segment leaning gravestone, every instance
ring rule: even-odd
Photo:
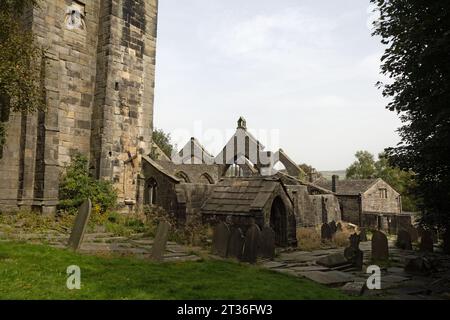
[[[412,245],[411,236],[409,232],[405,230],[399,230],[397,236],[396,247],[405,250],[412,250]]]
[[[153,243],[152,247],[151,258],[157,261],[162,261],[163,259],[164,254],[168,238],[169,228],[170,230],[170,225],[167,221],[162,221],[158,226],[156,236]]]
[[[232,228],[228,248],[228,256],[234,258],[241,259],[244,243],[245,238],[240,228]]]
[[[371,247],[372,259],[373,260],[377,261],[388,260],[389,256],[389,253],[388,240],[386,236],[383,232],[377,230],[373,232],[371,243]]]
[[[327,241],[331,241],[332,237],[332,231],[329,225],[330,224],[324,223],[321,228],[321,237],[322,241],[329,240]]]
[[[254,263],[256,263],[259,251],[261,235],[261,232],[259,228],[256,224],[253,224],[247,231],[246,233],[244,245],[242,258],[241,260],[245,262]]]
[[[91,200],[89,199],[85,201],[80,207],[77,214],[68,243],[68,247],[72,248],[73,250],[77,250],[80,248],[89,219],[91,213],[92,205]]]
[[[337,226],[335,221],[331,221],[329,224],[331,232],[332,232],[332,236],[333,235],[337,232]]]
[[[425,252],[429,252],[429,253],[433,252],[433,240],[431,232],[428,230],[424,230],[424,231],[422,234],[420,245],[420,251]]]
[[[350,246],[348,247],[344,250],[344,255],[347,260],[358,270],[362,270],[363,264],[363,251],[359,249],[360,237],[355,233],[350,236],[349,241],[350,239]]]
[[[230,238],[231,233],[229,228],[227,224],[223,222],[220,222],[215,226],[213,236],[213,241],[212,246],[213,254],[215,254],[219,256],[224,258],[227,257]]]
[[[261,257],[265,258],[270,259],[272,260],[275,256],[275,234],[274,230],[270,227],[268,226],[264,226],[261,232],[260,251],[260,253]]]

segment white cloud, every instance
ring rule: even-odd
[[[385,147],[395,145],[398,138],[394,132],[399,123],[396,115],[385,110],[386,102],[375,87],[375,82],[383,79],[379,74],[380,57],[383,50],[377,39],[371,38],[367,23],[371,19],[367,4],[359,0],[335,1],[305,1],[291,0],[226,0],[198,0],[186,2],[165,0],[160,11],[156,86],[155,121],[157,126],[173,132],[184,128],[189,131],[181,135],[183,140],[198,134],[191,130],[193,124],[201,120],[207,129],[223,131],[234,126],[239,115],[244,115],[251,129],[280,129],[280,146],[296,161],[309,163],[320,169],[341,169],[352,163],[355,150],[364,149],[377,153]],[[223,141],[215,135],[204,134],[204,144],[212,151],[221,149]],[[260,139],[269,146],[273,144]]]
[[[331,32],[336,28],[337,22],[307,14],[305,9],[297,8],[291,8],[270,14],[259,14],[242,21],[230,20],[226,21],[213,37],[211,43],[224,53],[233,56],[243,56],[249,58],[258,58],[263,59],[274,54],[292,53],[292,51],[297,51],[302,48],[309,51],[312,48],[326,48],[331,46],[333,42]]]

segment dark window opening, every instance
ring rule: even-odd
[[[146,183],[145,194],[144,203],[148,205],[155,205],[157,200],[157,192],[158,186],[156,180],[153,178],[149,178]]]

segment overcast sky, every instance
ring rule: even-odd
[[[307,163],[321,170],[346,169],[354,159],[355,151],[363,149],[378,154],[386,147],[395,145],[398,141],[396,130],[400,124],[396,114],[385,109],[386,101],[375,86],[375,82],[382,79],[379,73],[379,60],[383,50],[378,38],[371,37],[370,22],[372,14],[367,0],[163,0],[159,4],[155,107],[154,125],[171,133],[179,148],[191,136],[196,136],[213,154],[217,154],[236,127],[236,122],[240,115],[245,117],[250,131],[261,140],[268,150],[276,150],[281,147],[298,163]]]

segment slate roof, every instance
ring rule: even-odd
[[[376,183],[379,179],[361,179],[357,180],[337,180],[336,194],[341,195],[358,195],[365,192]],[[328,190],[332,190],[332,181],[322,178],[313,183],[317,185]]]
[[[221,214],[247,215],[252,211],[262,210],[276,189],[282,185],[281,181],[275,177],[248,177],[244,178],[222,178],[214,188],[214,190],[202,208],[202,213]]]

